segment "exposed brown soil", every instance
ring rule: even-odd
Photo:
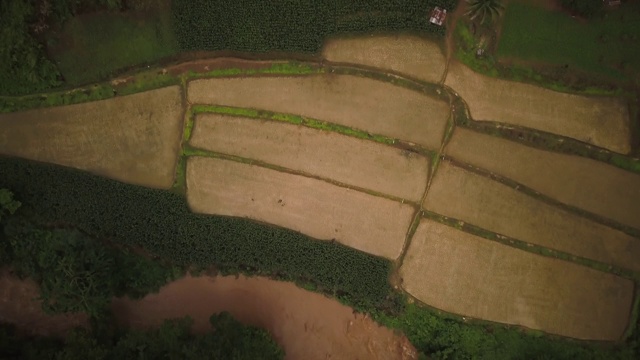
[[[216,114],[203,114],[196,117],[190,141],[191,145],[199,148],[261,161],[312,175],[337,181],[353,186],[417,202],[421,197],[426,186],[429,163],[428,159],[420,155],[382,144],[343,135],[333,132],[313,129],[297,125],[273,121],[228,116]]]
[[[0,114],[0,154],[10,155],[77,168],[129,183],[155,188],[170,188],[173,183],[183,124],[181,91],[178,86],[164,88],[106,100],[6,114]]]
[[[400,270],[404,289],[417,298],[434,307],[452,313],[498,322],[523,326],[573,338],[595,340],[620,340],[628,324],[634,293],[634,283],[630,280],[568,262],[541,256],[478,237],[427,219],[422,219]]]
[[[64,337],[72,329],[79,326],[87,326],[88,317],[82,314],[68,315],[47,315],[42,309],[40,300],[38,300],[39,294],[39,287],[35,282],[29,279],[22,280],[12,273],[7,269],[0,269],[0,322],[14,323],[21,334],[60,337]]]
[[[115,301],[113,307],[117,317],[122,323],[138,328],[161,325],[163,319],[190,316],[194,319],[194,329],[201,332],[210,330],[209,319],[210,314],[227,311],[242,322],[266,328],[284,349],[288,360],[360,359],[369,360],[417,359],[416,351],[405,338],[394,334],[391,330],[379,326],[366,316],[353,314],[352,309],[322,295],[303,290],[291,283],[274,281],[265,278],[241,276],[237,279],[233,277],[187,277],[174,282],[161,289],[160,293],[151,295],[139,301],[120,299]]]
[[[192,211],[199,213],[244,217],[291,229],[321,240],[335,240],[343,244],[362,251],[394,260],[400,256],[408,227],[412,220],[414,208],[407,204],[334,185],[324,181],[233,161],[211,158],[190,157],[187,162],[186,180],[187,184],[187,200]]]
[[[156,327],[166,319],[188,316],[194,319],[194,332],[210,332],[209,316],[226,310],[243,323],[262,327],[268,330],[285,351],[287,360],[359,359],[364,360],[404,360],[417,359],[417,352],[404,336],[397,335],[391,330],[379,326],[367,316],[356,314],[350,308],[322,295],[301,289],[291,283],[281,282],[259,277],[192,277],[188,276],[163,287],[159,293],[150,295],[140,300],[114,299],[112,308],[117,319],[121,325],[142,329]],[[63,337],[76,326],[87,326],[87,317],[82,315],[64,316],[48,316],[42,312],[39,301],[33,299],[38,296],[38,287],[33,281],[20,279],[5,270],[0,273],[0,321],[14,323],[20,332],[25,334]]]

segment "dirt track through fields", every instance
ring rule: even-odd
[[[614,151],[625,154],[630,151],[630,130],[629,126],[630,116],[626,102],[622,98],[584,96],[557,92],[527,84],[492,78],[476,73],[462,64],[452,61],[449,65],[445,83],[461,96],[468,105],[473,120],[489,120],[518,125],[569,137]]]
[[[457,127],[444,152],[455,159],[506,177],[520,183],[554,199],[635,228],[640,230],[640,176],[594,160],[536,149],[503,139]]]
[[[391,71],[433,83],[439,82],[444,72],[446,59],[439,45],[434,41],[411,35],[399,34],[393,35],[358,36],[351,37],[330,39],[325,43],[322,53],[323,58],[333,62],[357,64],[379,68],[383,71]]]
[[[188,86],[189,101],[193,104],[213,104],[258,109],[300,115],[338,124],[419,144],[431,149],[439,149],[449,114],[449,106],[445,101],[437,100],[417,92],[385,82],[362,77],[347,75],[322,74],[296,77],[267,77],[269,76],[206,79],[191,81]]]
[[[209,158],[192,158],[187,161],[187,200],[193,212],[200,213],[245,217],[294,230],[321,240],[335,240],[343,244],[374,255],[395,259],[400,255],[404,241],[406,231],[412,219],[414,208],[406,204],[333,185],[323,181],[232,161]]]
[[[430,211],[467,222],[493,232],[534,244],[640,272],[640,239],[636,239],[619,231],[594,222],[545,203],[491,179],[462,169],[444,161],[436,174],[425,202],[425,208]]]
[[[628,322],[634,294],[634,286],[632,281],[567,262],[530,253],[472,235],[424,218],[419,226],[400,270],[404,289],[426,304],[451,313],[503,323],[519,325],[555,334],[581,339],[604,340],[619,340],[625,331]]]
[[[191,145],[203,149],[257,160],[333,180],[350,185],[417,202],[420,200],[426,186],[429,163],[428,159],[420,155],[388,146],[327,131],[306,128],[302,126],[272,121],[234,117],[216,114],[197,115],[190,142]]]
[[[174,86],[156,90],[100,101],[7,114],[0,114],[0,153],[77,168],[125,182],[155,188],[170,188],[173,183],[182,130],[182,108],[180,87]]]

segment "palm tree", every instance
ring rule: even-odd
[[[495,22],[502,14],[504,10],[504,6],[501,0],[466,0],[469,6],[469,7],[465,15],[470,16],[470,19],[473,20],[480,18],[482,23],[487,22],[491,24]]]

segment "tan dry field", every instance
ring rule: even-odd
[[[203,149],[258,160],[358,187],[417,202],[421,199],[426,187],[429,164],[428,158],[413,153],[370,141],[355,138],[328,131],[312,129],[297,125],[272,121],[228,116],[217,114],[203,114],[196,117],[190,143],[191,145]]]
[[[417,359],[417,353],[405,337],[394,335],[393,331],[377,325],[368,317],[354,314],[352,309],[322,295],[300,289],[292,283],[276,281],[260,277],[230,277],[187,277],[173,282],[162,288],[158,294],[151,294],[141,300],[115,299],[113,309],[119,322],[138,328],[157,327],[166,318],[175,318],[189,316],[194,319],[194,330],[200,332],[210,331],[211,327],[208,320],[211,314],[227,311],[240,321],[267,329],[286,352],[285,360],[318,360],[331,359],[402,360]]]
[[[458,93],[467,103],[473,119],[497,121],[531,128],[569,137],[617,152],[626,154],[631,150],[630,146],[629,111],[626,103],[622,98],[604,97],[591,97],[557,92],[527,84],[493,78],[478,74],[458,62],[452,62],[449,67],[445,83]]]
[[[328,74],[294,77],[280,77],[264,76],[206,79],[190,81],[188,88],[188,98],[192,104],[213,104],[247,108],[252,108],[299,115],[338,124],[419,144],[431,149],[438,149],[441,143],[449,114],[449,107],[446,102],[432,98],[417,92],[385,82],[357,76]]]
[[[632,281],[568,262],[541,256],[484,239],[423,218],[418,228],[400,270],[404,289],[417,298],[429,305],[448,312],[486,320],[523,326],[577,339],[602,340],[619,340],[626,329],[633,300],[634,286]]]
[[[173,182],[176,164],[179,153],[183,121],[181,91],[179,87],[174,86],[146,92],[100,101],[7,114],[0,114],[0,153],[77,168],[125,182],[155,188],[170,188]]]
[[[550,152],[529,147],[510,141],[457,127],[444,152],[455,159],[509,178],[563,203],[571,205],[635,228],[640,228],[640,175],[636,174],[596,161],[581,157]]]
[[[374,255],[395,259],[400,255],[408,228],[412,219],[414,209],[409,205],[345,188],[339,187],[323,181],[246,164],[220,159],[191,157],[187,162],[187,200],[193,212],[200,213],[244,217],[291,229],[321,240],[335,240],[343,244]]]
[[[438,83],[443,76],[446,64],[446,59],[439,45],[435,42],[418,36],[401,34],[397,35],[386,35],[364,36],[331,39],[325,43],[322,53],[323,57],[331,62],[357,64],[388,70],[429,82]]]
[[[594,222],[545,203],[498,182],[455,166],[448,162],[442,162],[433,180],[424,205],[427,210],[472,224],[487,230],[534,244],[640,272],[640,239],[636,239],[622,232]]]
[[[40,295],[38,284],[30,279],[21,279],[5,268],[0,270],[0,322],[15,324],[17,329],[22,333],[27,335],[42,336],[64,337],[77,326],[88,327],[88,316],[82,314],[60,315],[48,315],[42,310],[41,301],[37,299]]]

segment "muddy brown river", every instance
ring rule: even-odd
[[[259,326],[268,330],[285,351],[287,360],[343,359],[348,360],[370,360],[417,359],[415,350],[404,336],[396,335],[393,331],[379,326],[367,316],[353,313],[352,309],[322,295],[299,288],[292,283],[276,281],[261,277],[192,277],[188,276],[164,286],[159,293],[150,295],[140,300],[114,299],[113,310],[120,324],[137,328],[158,327],[165,319],[189,316],[194,319],[193,330],[197,332],[209,331],[211,327],[208,320],[211,314],[226,311],[244,323]],[[0,282],[2,293],[0,300],[0,320],[12,322],[28,332],[49,335],[59,334],[86,321],[82,316],[64,316],[50,317],[41,313],[37,299],[37,287],[33,282],[20,280],[4,272]]]

